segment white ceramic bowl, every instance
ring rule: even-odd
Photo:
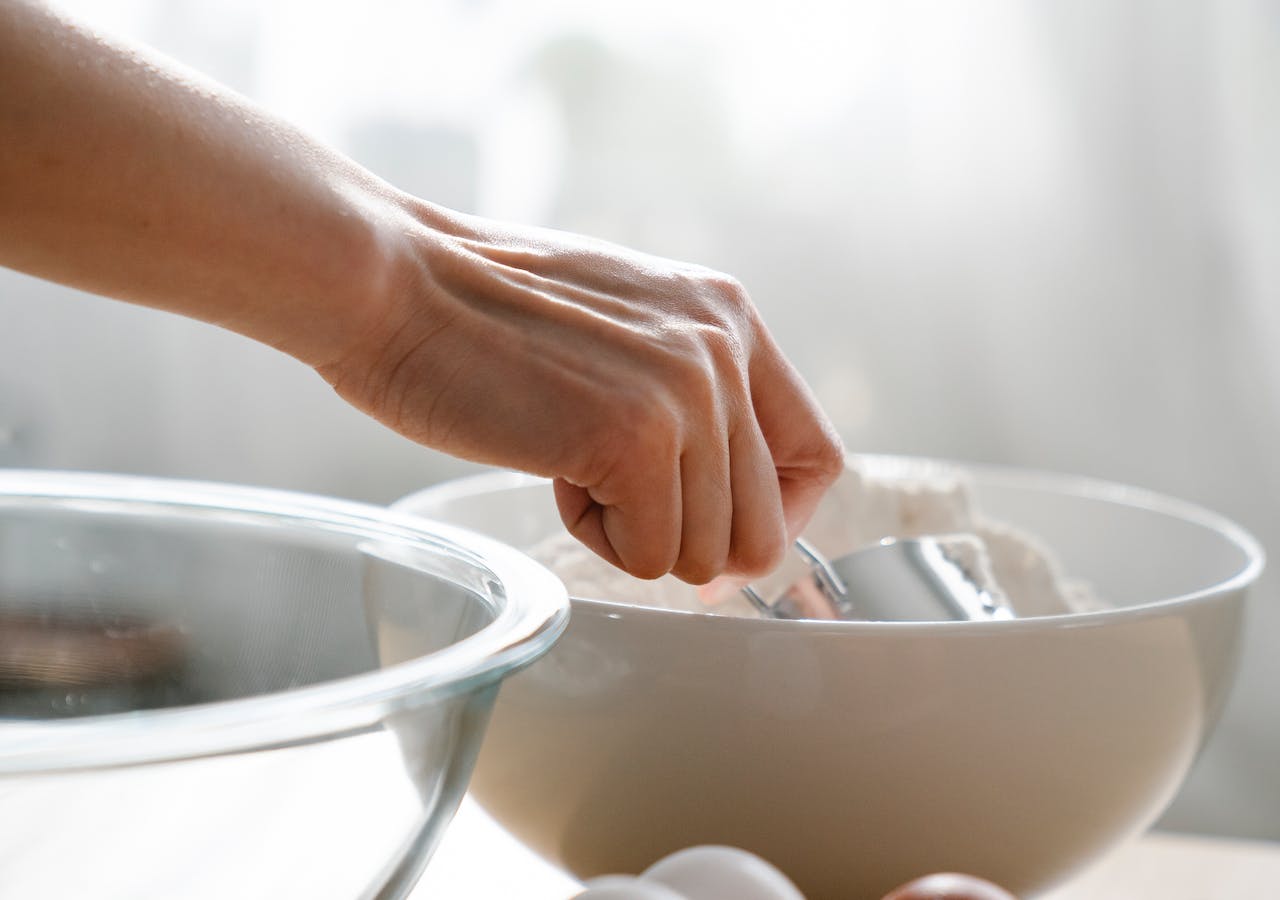
[[[1245,591],[1262,569],[1262,554],[1253,539],[1225,519],[1187,504],[1138,490],[1077,478],[975,467],[971,476],[982,511],[1044,538],[1070,574],[1088,579],[1117,608],[1102,612],[997,622],[877,623],[760,621],[640,608],[594,599],[574,599],[571,626],[550,655],[505,685],[471,787],[477,799],[521,840],[580,877],[641,870],[663,855],[692,844],[728,844],[758,853],[791,877],[810,899],[875,897],[908,879],[936,871],[963,871],[991,879],[1027,896],[1062,880],[1119,841],[1149,825],[1172,799],[1219,713],[1238,663]],[[448,483],[404,499],[398,508],[459,524],[525,548],[561,528],[547,483],[505,473]],[[880,457],[876,465],[919,473],[942,463]]]
[[[561,583],[531,561],[490,539],[376,507],[281,492],[117,476],[0,471],[0,809],[0,897],[222,900],[397,898],[407,894],[462,796],[500,680],[544,653],[564,627],[569,607]]]

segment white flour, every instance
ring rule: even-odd
[[[1050,552],[1034,537],[983,516],[976,505],[968,481],[957,471],[941,468],[924,478],[874,471],[871,466],[854,461],[824,499],[805,534],[829,559],[877,543],[884,538],[963,534],[975,537],[985,552],[993,577],[1018,617],[1049,615],[1098,609],[1103,605],[1086,584],[1065,579]],[[696,589],[669,575],[651,582],[630,577],[596,556],[563,531],[526,551],[557,574],[565,583],[571,596],[662,608],[750,617],[758,615],[745,599],[737,595],[715,606],[704,603]],[[804,564],[793,553],[778,573],[758,583],[766,595],[801,576]]]

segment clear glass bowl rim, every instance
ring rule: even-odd
[[[187,515],[247,514],[260,519],[336,528],[360,537],[449,555],[496,577],[506,596],[493,620],[469,637],[422,657],[364,673],[284,691],[200,705],[47,721],[0,721],[0,775],[139,764],[252,751],[328,739],[373,728],[393,714],[487,687],[532,662],[549,649],[568,624],[569,604],[563,586],[549,571],[510,547],[479,534],[383,507],[310,494],[228,484],[138,476],[45,470],[0,470],[0,503],[28,500],[33,504],[99,503]]]

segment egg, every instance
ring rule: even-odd
[[[791,881],[770,863],[747,851],[727,846],[698,846],[679,851],[664,858],[645,871],[642,878],[670,886],[689,900],[804,900],[803,896]]]
[[[790,880],[774,867],[759,857],[740,849],[724,846],[698,846],[679,851],[658,861],[637,878],[622,876],[607,876],[590,881],[586,891],[578,895],[574,900],[805,900]]]
[[[686,897],[661,884],[634,877],[613,875],[599,877],[588,882],[586,890],[575,896],[574,900],[689,900]]]
[[[954,873],[941,873],[914,880],[895,889],[885,896],[882,900],[1018,900],[1014,895],[988,881],[971,876]]]
[[[613,875],[593,879],[573,900],[806,900],[793,883],[775,867],[759,857],[741,849],[725,846],[697,846],[676,852],[655,863],[638,877]],[[989,881],[959,873],[939,873],[914,880],[891,891],[882,900],[1018,900],[1015,896]]]

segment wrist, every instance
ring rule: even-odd
[[[307,245],[307,258],[297,261],[299,278],[278,304],[267,309],[263,321],[254,323],[251,335],[325,373],[343,366],[347,360],[360,355],[364,346],[377,340],[400,300],[411,259],[413,221],[385,185],[338,185],[332,190],[333,204],[327,215],[315,219],[319,227]]]
[[[431,320],[442,313],[431,305],[438,292],[430,285],[429,246],[450,231],[451,213],[383,185],[350,191],[340,226],[347,234],[341,243],[346,256],[341,266],[336,267],[336,290],[332,300],[325,305],[329,313],[323,326],[307,336],[309,344],[306,353],[280,347],[308,363],[345,398],[367,411],[378,390],[375,385],[393,361],[401,343],[412,338],[411,320]]]

